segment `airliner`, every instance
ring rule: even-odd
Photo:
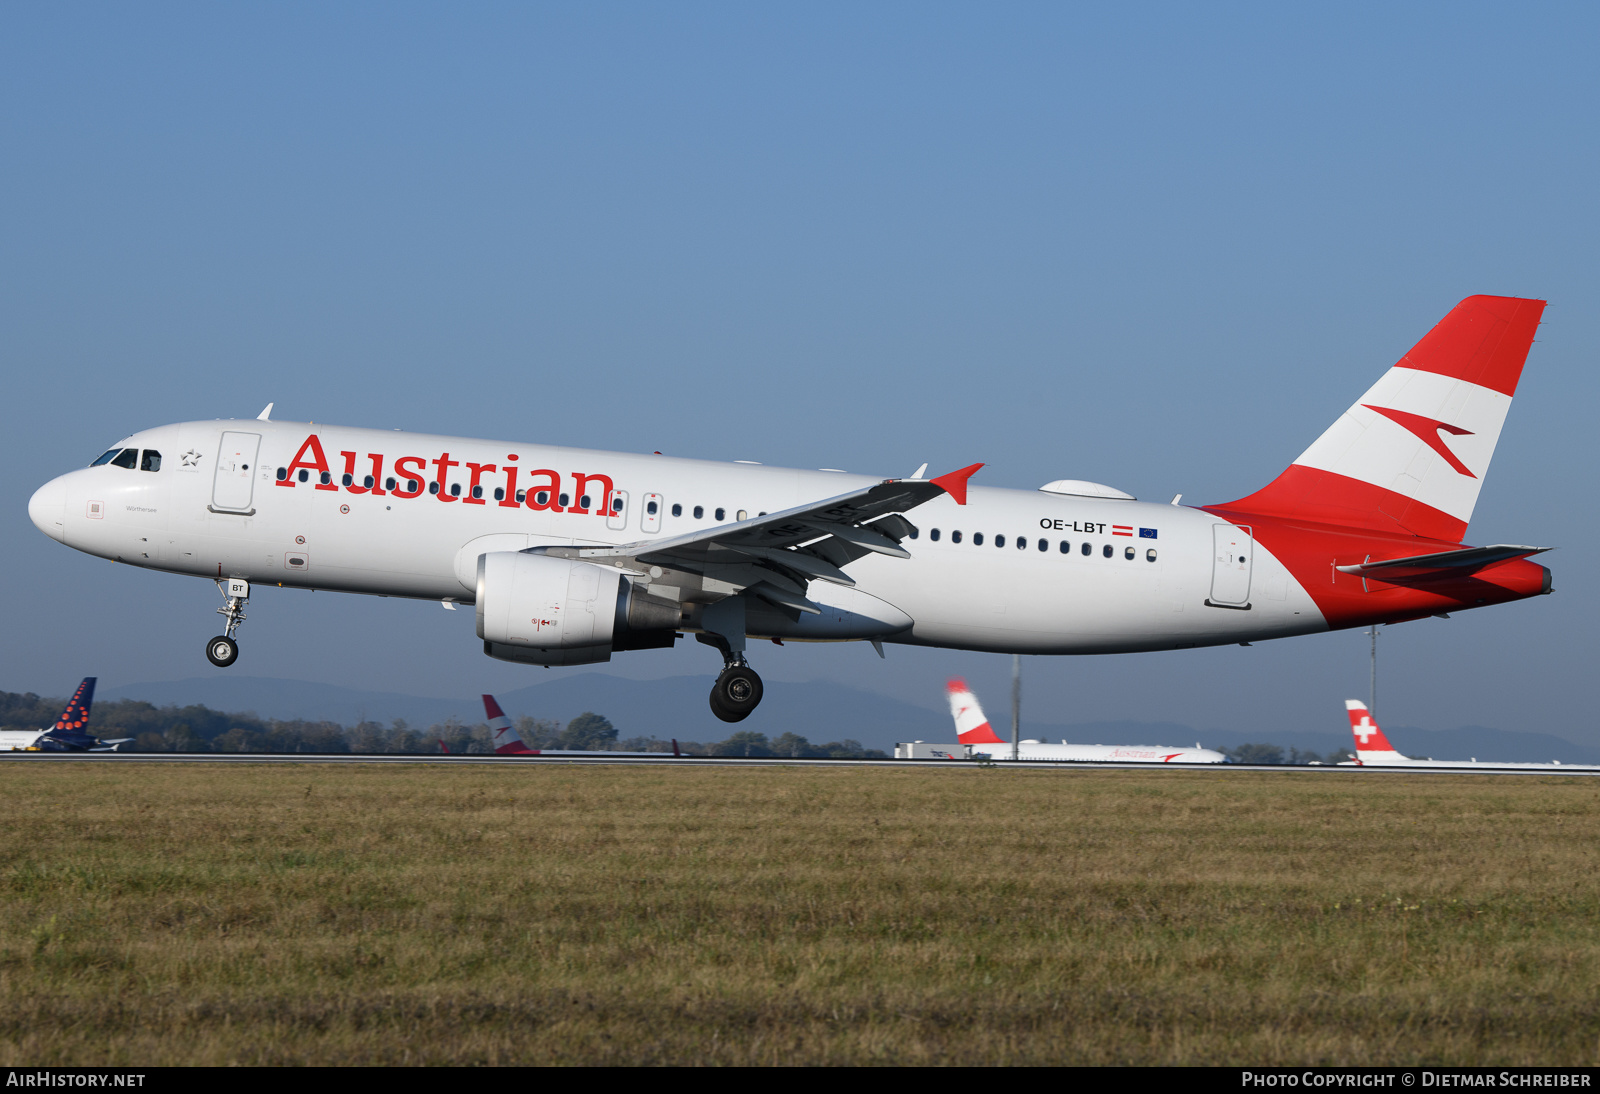
[[[1340,766],[1477,768],[1487,770],[1516,770],[1559,769],[1563,771],[1598,771],[1600,766],[1590,765],[1568,765],[1555,761],[1548,763],[1479,762],[1475,757],[1467,761],[1443,761],[1428,759],[1415,759],[1405,756],[1395,749],[1373,718],[1367,705],[1357,700],[1346,700],[1345,704],[1355,744],[1356,756],[1355,760],[1342,762]]]
[[[262,586],[332,590],[471,605],[487,656],[540,667],[604,663],[620,652],[667,648],[689,633],[722,656],[709,704],[721,720],[739,722],[760,704],[764,686],[746,657],[751,640],[887,643],[987,652],[1065,655],[1189,649],[1396,623],[1550,593],[1550,570],[1529,560],[1545,547],[1462,542],[1545,304],[1539,300],[1476,295],[1459,303],[1270,484],[1236,501],[1202,506],[1150,503],[1103,484],[1059,478],[1032,492],[970,484],[981,463],[933,477],[894,478],[274,420],[270,403],[256,419],[185,422],[139,431],[119,441],[86,467],[52,479],[30,498],[29,516],[45,534],[85,554],[215,581],[225,630],[205,644],[212,665],[233,665],[246,602]]]
[[[666,754],[631,751],[543,749],[532,749],[527,746],[509,718],[492,695],[484,693],[481,697],[484,704],[488,727],[493,733],[494,750],[497,755],[508,756],[554,756],[649,757],[660,758]],[[673,756],[682,756],[677,741],[672,739]]]
[[[118,738],[102,740],[86,732],[84,728],[88,724],[97,677],[83,679],[61,714],[49,729],[22,731],[0,729],[0,751],[114,751],[118,745],[133,740],[133,738]]]
[[[1118,763],[1149,763],[1212,764],[1229,762],[1222,753],[1204,748],[1198,743],[1192,748],[1161,746],[1082,745],[1068,743],[1052,744],[1033,739],[1019,741],[1014,752],[1012,746],[995,733],[976,697],[963,680],[953,678],[947,682],[947,693],[959,740],[970,759]]]

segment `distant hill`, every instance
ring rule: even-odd
[[[483,720],[482,707],[476,696],[466,696],[458,701],[362,690],[304,681],[243,676],[194,678],[100,689],[96,698],[110,700],[125,699],[140,700],[159,706],[203,705],[218,711],[254,713],[263,718],[285,720],[327,720],[350,726],[366,719],[386,723],[401,718],[414,725],[425,726],[454,717],[469,723]]]
[[[713,717],[706,700],[714,677],[692,676],[643,681],[587,672],[496,694],[501,705],[514,718],[523,715],[566,722],[587,710],[605,715],[622,735],[709,741],[725,739],[734,729],[749,729],[774,737],[789,730],[816,741],[853,738],[871,747],[890,749],[897,740],[930,739],[949,728],[943,715],[863,690],[827,683],[772,685],[757,713],[734,728]],[[387,723],[397,718],[422,727],[454,717],[468,723],[483,721],[483,708],[477,695],[464,696],[460,701],[366,691],[300,681],[240,676],[126,685],[101,691],[104,699],[137,699],[160,706],[200,704],[222,711],[251,711],[263,718],[329,720],[349,725],[365,719]]]
[[[736,727],[776,736],[788,730],[817,741],[853,738],[869,748],[889,749],[900,740],[949,741],[954,735],[946,714],[845,685],[823,682],[773,684],[755,715],[733,728],[713,718],[705,701],[712,676],[688,676],[638,681],[596,672],[568,676],[497,694],[507,713],[566,722],[586,710],[600,713],[616,725],[621,735],[711,741],[724,739]],[[159,706],[201,704],[218,711],[251,712],[268,719],[332,720],[349,726],[364,719],[388,723],[399,717],[417,728],[455,718],[470,725],[484,718],[477,695],[448,700],[347,688],[334,685],[232,675],[130,685],[101,690],[101,699],[139,699]],[[1166,722],[1111,721],[1059,724],[1023,721],[1023,736],[1052,741],[1065,739],[1076,743],[1202,745],[1231,748],[1246,743],[1268,743],[1323,755],[1351,745],[1349,734],[1333,724],[1326,729],[1244,732]],[[1408,756],[1514,762],[1600,763],[1600,751],[1552,735],[1470,726],[1452,730],[1385,727],[1392,739]],[[1003,736],[1007,731],[1002,712],[993,712]]]

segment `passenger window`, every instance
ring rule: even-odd
[[[658,503],[652,500],[647,503],[647,514],[652,516],[658,514]]]
[[[919,530],[914,526],[909,528],[908,534],[909,538],[914,540],[918,538],[919,534]]]
[[[305,484],[309,479],[309,472],[305,468],[298,471],[298,481]]]
[[[995,537],[995,546],[998,548],[1004,548],[1006,541],[1006,537],[1002,534],[997,534]]]
[[[1048,552],[1048,541],[1041,537],[1038,541],[1038,550],[1041,552]]]
[[[483,487],[481,485],[472,487],[471,496],[475,499],[481,499],[483,496]]]
[[[432,495],[438,495],[440,491],[440,484],[436,481],[431,481],[428,486],[428,492]]]
[[[549,500],[549,492],[541,490],[535,494],[535,503],[540,506],[547,505]]]
[[[674,503],[671,508],[671,514],[675,517],[681,517],[682,513],[682,508],[681,503]]]
[[[624,506],[624,500],[619,497],[612,500],[612,513],[622,513]],[[652,513],[655,507],[653,501],[650,505]]]
[[[353,485],[353,476],[347,473],[341,476],[342,486],[349,487]]]
[[[99,457],[89,466],[93,467],[107,464],[115,457],[119,454],[121,450],[114,448],[106,452]]]
[[[369,475],[364,477],[363,484],[365,488],[370,489],[374,486],[374,480],[373,476]]]
[[[974,533],[973,538],[973,543],[980,546],[983,544],[984,536],[982,533]],[[1003,546],[1003,537],[997,537],[996,542],[996,546]]]
[[[505,490],[501,487],[496,487],[493,496],[496,501],[503,501],[505,496]]]
[[[702,506],[696,505],[693,510],[693,517],[696,519],[702,519],[704,514],[704,510]]]
[[[1019,537],[1017,541],[1017,546],[1019,550],[1026,550],[1028,545],[1028,541],[1026,537]]]
[[[1092,555],[1092,545],[1085,541],[1081,546],[1081,554],[1086,557]]]
[[[1070,554],[1071,550],[1071,546],[1069,541],[1064,541],[1060,541],[1059,549],[1061,554]]]
[[[449,493],[454,497],[460,497],[461,489],[459,482],[455,484],[451,484]]]
[[[956,543],[960,543],[962,540],[962,532],[959,530],[953,530],[951,534],[951,542]]]
[[[937,527],[930,530],[930,540],[936,542],[940,539],[941,532]]]
[[[385,486],[388,491],[394,491],[397,484],[396,479],[392,477],[388,477],[385,481]]]
[[[161,467],[161,456],[160,452],[153,450],[144,450],[142,454],[140,466],[142,470],[152,472],[158,472]]]
[[[562,492],[558,497],[558,503],[564,508],[568,506],[569,502],[569,496]]]
[[[276,470],[276,477],[279,482],[287,481],[289,477],[287,469],[281,467]]]
[[[715,510],[715,519],[719,522],[725,521],[726,510],[720,507]]]
[[[1146,558],[1148,562],[1153,563],[1157,561],[1157,551],[1154,549],[1150,549],[1146,551]]]
[[[748,512],[742,509],[737,511],[736,516],[736,521],[743,521],[748,519]]]
[[[516,501],[519,505],[524,504],[527,492],[524,490],[518,490],[515,496]]]
[[[1125,560],[1133,560],[1136,556],[1136,549],[1130,546],[1125,548],[1124,553]]]
[[[324,471],[319,474],[319,482],[323,485],[331,485],[331,477],[329,472]]]
[[[110,462],[111,466],[127,469],[134,469],[137,462],[138,450],[133,448],[122,449]]]
[[[579,498],[579,503],[578,508],[582,510],[589,510],[591,499],[589,495],[581,495]]]
[[[1113,557],[1114,549],[1111,544],[1105,544],[1102,550],[1102,553],[1105,558],[1109,558]]]

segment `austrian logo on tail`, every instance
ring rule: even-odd
[[[962,679],[950,679],[946,685],[952,716],[955,721],[959,741],[963,744],[981,744],[1004,743],[995,733],[983,712],[975,695]]]
[[[495,752],[500,755],[539,755],[538,750],[529,749],[492,695],[482,694],[482,698],[489,726],[493,733]]]

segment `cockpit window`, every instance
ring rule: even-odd
[[[143,450],[140,466],[143,471],[158,472],[161,467],[161,455],[158,451],[152,450]]]
[[[91,467],[104,465],[108,463],[122,451],[120,448],[112,448],[98,458],[90,465]]]
[[[137,448],[125,448],[110,461],[110,465],[128,469],[134,469],[137,462],[138,452]]]

